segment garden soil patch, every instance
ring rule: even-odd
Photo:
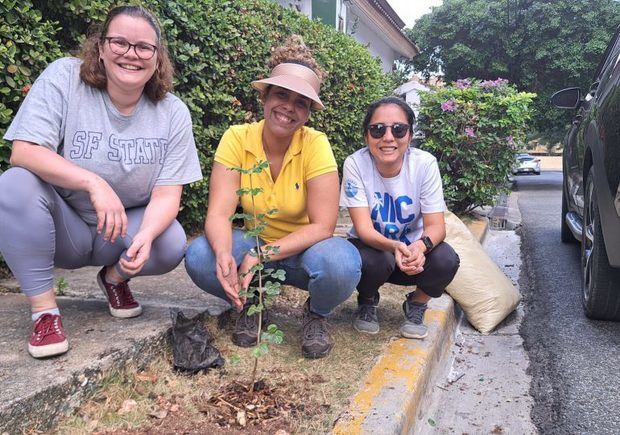
[[[161,357],[146,367],[130,365],[119,372],[109,374],[103,379],[101,388],[94,397],[71,416],[62,420],[57,430],[63,433],[137,434],[168,433],[216,433],[220,434],[259,433],[284,435],[288,433],[326,433],[349,406],[349,402],[389,341],[396,336],[402,317],[401,303],[409,289],[397,286],[384,286],[379,310],[381,330],[377,335],[364,335],[353,330],[351,323],[356,305],[354,295],[330,317],[330,329],[335,345],[328,358],[309,360],[301,356],[301,310],[308,293],[291,287],[286,287],[270,309],[272,321],[284,331],[284,344],[271,346],[268,354],[259,360],[256,390],[252,395],[248,391],[253,362],[251,350],[234,346],[230,339],[235,320],[235,314],[206,319],[205,324],[215,338],[213,344],[227,361],[223,367],[192,375],[183,374],[173,369],[171,351],[164,350]]]

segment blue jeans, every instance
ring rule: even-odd
[[[333,237],[317,243],[299,254],[280,260],[269,263],[267,267],[283,269],[286,273],[285,283],[308,291],[310,295],[310,311],[323,316],[330,314],[334,308],[349,298],[358,284],[361,274],[361,258],[356,248],[345,239]],[[211,294],[227,301],[228,299],[216,275],[216,257],[206,237],[202,236],[191,242],[186,252],[185,265],[189,276],[198,287]],[[244,230],[232,230],[232,255],[239,266],[248,251],[254,246],[254,239],[244,237]]]

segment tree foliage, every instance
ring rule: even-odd
[[[550,139],[557,140],[570,118],[570,113],[550,109],[549,98],[552,93],[565,87],[576,86],[588,89],[601,56],[620,21],[620,2],[612,0],[444,0],[442,6],[434,8],[432,13],[424,16],[407,32],[423,51],[408,64],[410,68],[425,75],[443,72],[447,82],[467,77],[483,79],[505,78],[517,85],[518,89],[537,93],[538,97],[534,102],[535,111],[533,122],[535,129]]]
[[[254,247],[249,253],[257,259],[258,263],[248,271],[240,275],[242,279],[249,274],[253,274],[252,281],[248,287],[239,292],[239,297],[247,299],[251,304],[247,312],[247,316],[258,315],[258,324],[256,340],[256,345],[252,352],[254,361],[249,388],[249,392],[254,392],[259,359],[268,353],[270,344],[281,344],[283,340],[283,333],[275,324],[271,324],[263,331],[265,319],[264,315],[267,306],[271,305],[276,297],[280,294],[281,284],[286,279],[286,272],[282,269],[264,268],[272,256],[279,253],[279,246],[261,246],[260,236],[267,226],[266,217],[277,213],[278,209],[271,209],[264,213],[256,214],[255,197],[263,193],[263,188],[253,188],[253,176],[267,170],[269,166],[269,161],[258,161],[253,167],[246,169],[239,167],[232,168],[235,172],[248,175],[250,188],[238,188],[237,193],[238,197],[250,196],[252,207],[251,213],[235,213],[228,218],[232,222],[240,218],[244,220],[246,225],[245,238],[254,238]]]

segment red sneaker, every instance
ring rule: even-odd
[[[42,358],[62,354],[67,352],[69,345],[64,332],[60,315],[45,313],[35,321],[32,334],[28,346],[29,353],[35,358]]]
[[[123,281],[115,285],[106,282],[105,277],[105,273],[106,267],[103,267],[97,276],[97,282],[107,298],[110,312],[113,317],[124,318],[129,318],[139,316],[142,312],[142,306],[136,301],[135,301],[128,285],[129,280]]]

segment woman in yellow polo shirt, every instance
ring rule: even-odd
[[[259,260],[250,251],[254,245],[253,238],[245,238],[243,230],[232,229],[229,219],[239,202],[236,192],[240,187],[250,187],[249,175],[229,170],[234,167],[249,169],[258,161],[269,161],[269,167],[261,173],[252,175],[253,186],[262,188],[264,192],[254,197],[256,214],[277,208],[276,213],[266,217],[267,227],[261,235],[263,246],[279,246],[278,254],[271,254],[270,266],[286,271],[286,283],[309,291],[309,297],[304,306],[302,352],[306,358],[326,357],[333,345],[327,326],[326,317],[354,291],[361,275],[361,261],[358,251],[348,241],[333,236],[338,214],[339,183],[336,162],[325,134],[305,126],[312,110],[322,110],[324,106],[319,98],[320,83],[325,74],[299,36],[292,36],[285,44],[274,51],[269,61],[271,73],[268,78],[252,82],[252,86],[259,91],[264,105],[264,119],[260,122],[230,127],[223,135],[215,155],[210,181],[210,189],[204,236],[193,241],[186,252],[186,267],[189,275],[200,288],[231,303],[241,313],[232,337],[235,344],[244,347],[254,346],[256,342],[258,315],[246,315],[250,304],[237,295],[241,289],[247,287],[252,279],[251,273],[240,279],[238,274],[249,271]],[[241,205],[245,213],[252,213],[251,196],[242,196]]]

